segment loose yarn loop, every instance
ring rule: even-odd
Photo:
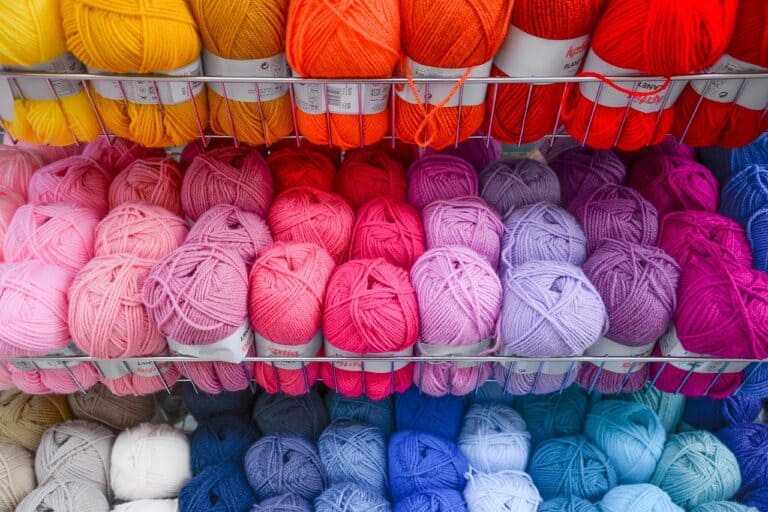
[[[560,185],[562,202],[566,207],[570,207],[571,203],[579,197],[587,195],[604,184],[623,184],[626,178],[627,171],[623,162],[613,151],[592,149],[578,145],[563,152],[552,158],[548,158],[548,165],[554,170],[558,177]]]
[[[768,443],[768,426],[764,424],[746,422],[740,425],[733,425],[719,431],[717,435],[720,441],[731,451],[738,461],[742,480],[739,494],[743,495],[748,492],[765,487],[768,482],[768,470],[765,463],[766,455],[766,447]]]
[[[432,154],[423,156],[411,164],[408,170],[408,202],[419,210],[423,210],[427,205],[437,200],[466,196],[476,196],[478,192],[478,180],[477,173],[471,165],[459,157],[439,154]]]
[[[309,144],[303,144],[300,148],[288,145],[280,146],[273,149],[267,159],[267,163],[272,172],[274,182],[275,194],[280,194],[291,187],[304,186],[311,187],[328,192],[332,192],[334,188],[336,169],[336,165],[329,155]]]
[[[501,283],[494,269],[479,255],[470,249],[458,246],[448,246],[428,250],[417,261],[411,271],[411,280],[418,300],[420,325],[420,352],[429,354],[429,350],[436,350],[461,353],[460,346],[477,344],[486,340],[493,335],[500,312],[502,295]],[[491,363],[486,363],[468,367],[452,363],[418,363],[416,368],[418,385],[427,394],[437,396],[449,394],[466,395],[487,380],[491,372]],[[486,352],[493,348],[487,347]]]
[[[521,471],[503,471],[492,473],[484,473],[471,471],[468,475],[467,485],[464,491],[464,495],[469,510],[480,512],[493,512],[505,509],[526,512],[537,512],[542,499],[529,475]]]
[[[140,144],[122,138],[103,135],[96,138],[82,149],[82,156],[94,160],[107,170],[114,177],[136,160],[145,159],[164,158],[166,153],[164,148],[149,148],[145,147]]]
[[[392,264],[409,270],[426,249],[424,229],[419,211],[409,204],[383,197],[379,197],[363,204],[357,212],[350,248],[350,259],[362,259],[383,258]]]
[[[85,482],[74,480],[67,481],[51,480],[36,488],[23,499],[16,508],[16,512],[35,512],[41,510],[77,510],[81,512],[110,512],[110,506],[106,497],[99,489]]]
[[[178,215],[182,214],[180,194],[182,179],[182,170],[178,163],[170,158],[148,158],[136,160],[130,164],[116,176],[109,188],[109,204],[112,209],[121,204],[128,202],[145,202],[162,207]]]
[[[393,510],[396,512],[467,512],[467,506],[464,500],[462,493],[453,489],[435,489],[411,495],[395,503]]]
[[[545,501],[539,507],[538,512],[599,512],[597,506],[588,501],[578,497],[573,496],[571,497],[559,497]]]
[[[479,194],[504,217],[514,209],[530,204],[546,201],[556,204],[560,204],[560,186],[557,176],[551,168],[537,160],[529,158],[500,160],[485,168],[479,175]]]
[[[284,494],[264,500],[258,504],[254,504],[249,512],[313,512],[313,507],[311,503],[304,499],[293,494]]]
[[[472,468],[484,473],[496,473],[508,470],[523,471],[527,465],[530,448],[530,434],[522,417],[513,408],[500,404],[473,404],[466,413],[457,444]]]
[[[53,425],[71,419],[71,415],[64,397],[55,395],[34,396],[25,394],[17,390],[8,390],[0,393],[0,436],[9,440],[33,452],[36,450],[45,431]]]
[[[314,443],[330,423],[329,417],[321,396],[315,388],[300,396],[291,396],[283,393],[269,394],[261,394],[257,399],[252,412],[252,419],[260,432],[267,435],[274,434],[285,434],[299,436]]]
[[[67,396],[68,404],[74,418],[98,422],[107,426],[117,431],[121,431],[136,426],[141,423],[151,420],[155,411],[155,399],[153,395],[134,397],[119,397],[110,392],[104,385],[97,384],[85,393],[73,393]]]
[[[0,439],[0,512],[14,512],[18,503],[35,488],[36,481],[35,477],[32,454],[21,446],[7,439]]]
[[[330,485],[354,482],[372,491],[381,496],[386,496],[389,488],[388,484],[386,459],[387,451],[387,443],[383,432],[374,426],[358,424],[343,420],[335,422],[324,431],[317,443],[319,455],[327,478]]]
[[[375,198],[386,197],[398,202],[406,202],[407,182],[405,170],[400,162],[383,149],[359,149],[347,152],[335,180],[337,193],[345,199],[354,210],[358,210],[363,204]]]
[[[16,211],[20,207],[25,204],[25,199],[16,192],[4,186],[0,185],[0,262],[5,261],[5,256],[3,248],[7,231],[9,226]]]
[[[741,172],[731,177],[726,184],[722,191],[720,213],[739,222],[742,226],[746,224],[751,216],[765,205],[768,200],[768,164],[753,164],[748,166]]]
[[[244,455],[249,448],[258,438],[258,433],[248,420],[235,416],[222,415],[201,422],[193,432],[190,443],[191,459],[191,467],[193,475],[198,475],[208,468],[215,467],[221,463],[230,463],[241,468]]]
[[[327,250],[337,264],[346,261],[354,220],[354,212],[344,199],[337,195],[309,187],[295,187],[284,192],[276,198],[269,212],[267,220],[275,240],[285,242],[313,243]]]
[[[331,421],[344,420],[375,426],[388,438],[394,429],[394,403],[391,397],[380,400],[372,400],[365,396],[355,397],[346,397],[342,394],[331,391],[326,394],[325,402]]]
[[[186,241],[187,244],[200,243],[234,249],[241,257],[249,269],[260,253],[273,244],[272,235],[265,221],[258,215],[233,205],[221,204],[212,207],[200,216],[198,220],[189,231]]]
[[[31,150],[16,146],[12,146],[0,145],[0,186],[6,187],[19,195],[26,201],[28,193],[28,189],[31,178],[35,172],[46,164],[46,161],[40,156]]]
[[[180,491],[178,498],[180,510],[187,512],[207,512],[248,511],[256,500],[256,496],[251,488],[241,467],[237,464],[227,462],[208,467],[188,481]]]
[[[654,485],[647,484],[643,484],[625,485],[621,485],[609,491],[602,499],[599,504],[601,511],[610,512],[639,512],[643,511],[654,512],[684,512],[682,508],[673,503],[668,494]]]
[[[314,504],[316,512],[343,512],[351,510],[363,510],[373,512],[391,512],[391,507],[387,499],[367,488],[356,483],[342,483],[331,486],[315,499]]]
[[[72,156],[47,165],[34,174],[29,185],[29,203],[46,204],[61,202],[71,202],[96,210],[101,217],[109,211],[108,192],[112,177],[108,171],[95,161],[81,156]]]

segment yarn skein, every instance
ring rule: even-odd
[[[180,512],[249,512],[256,499],[254,492],[251,488],[242,468],[235,464],[228,462],[224,462],[206,468],[189,480],[180,491],[178,498]]]
[[[252,420],[261,432],[266,435],[278,434],[299,436],[314,443],[330,423],[329,415],[322,398],[315,388],[306,393],[296,397],[280,393],[272,394],[261,394],[257,399],[253,409]]]
[[[623,184],[626,178],[627,171],[623,162],[613,151],[605,150],[598,150],[577,145],[548,159],[548,164],[556,173],[559,179],[561,190],[561,198],[564,205],[570,207],[571,202],[581,196],[586,195],[605,184]]]
[[[242,466],[243,457],[248,449],[258,438],[256,429],[245,419],[235,416],[221,415],[199,423],[192,435],[190,442],[191,464],[192,474],[196,476],[208,468],[215,467],[221,463],[230,463],[238,466]]]
[[[453,441],[459,436],[463,417],[467,401],[466,397],[456,396],[449,394],[438,397],[431,396],[420,392],[415,386],[402,393],[398,394],[395,398],[395,416],[397,431],[409,430],[429,433]]]
[[[456,145],[449,146],[439,151],[440,154],[457,156],[472,164],[478,174],[489,165],[500,158],[502,154],[502,143],[492,138],[471,138],[460,142]],[[424,154],[430,154],[438,151],[428,147],[424,149]]]
[[[125,502],[115,505],[111,512],[178,512],[179,508],[178,501],[177,499],[172,499],[156,500],[147,499],[143,500],[137,500],[129,502]]]
[[[578,497],[572,496],[568,498],[564,497],[555,498],[543,502],[539,507],[538,512],[598,512],[598,508],[590,502]]]
[[[477,174],[471,165],[459,157],[440,154],[431,154],[423,156],[411,164],[408,169],[408,202],[420,211],[433,201],[466,196],[476,196],[478,192],[478,179]]]
[[[126,396],[122,397],[116,396],[102,384],[97,384],[85,393],[73,393],[67,396],[68,404],[74,418],[98,422],[118,431],[134,427],[143,422],[151,420],[155,411],[155,398],[151,395],[135,397]]]
[[[343,512],[349,510],[362,510],[374,512],[391,512],[391,507],[386,498],[357,483],[345,482],[346,483],[332,485],[314,500],[315,512]]]
[[[473,404],[466,413],[457,443],[472,468],[484,473],[496,473],[508,470],[523,471],[527,465],[530,448],[530,434],[522,417],[513,408],[500,404]]]
[[[673,503],[668,494],[654,485],[646,484],[634,484],[632,485],[620,485],[609,491],[601,500],[599,504],[601,511],[608,512],[636,511],[663,512],[683,512],[682,508]]]
[[[46,204],[64,201],[78,204],[82,206],[91,208],[98,212],[100,217],[107,213],[109,208],[108,199],[108,190],[113,177],[107,170],[95,161],[78,155],[62,159],[45,166],[36,172],[32,177],[29,184],[29,203]]]
[[[278,195],[290,188],[298,186],[307,186],[328,192],[332,192],[334,188],[336,169],[336,165],[332,158],[325,152],[306,142],[300,147],[289,145],[273,146],[267,159],[267,163],[273,175],[275,194]]]
[[[5,257],[3,248],[6,234],[9,226],[17,209],[25,204],[24,198],[16,192],[4,186],[0,186],[0,261],[5,261]]]
[[[745,423],[726,427],[717,433],[718,439],[731,451],[738,461],[741,477],[741,487],[738,493],[742,496],[751,491],[765,487],[768,482],[768,471],[766,467],[766,453],[765,449],[768,442],[768,425],[760,423]]]
[[[231,247],[238,252],[249,268],[264,249],[272,245],[273,241],[269,228],[266,223],[259,215],[242,209],[233,205],[221,204],[212,207],[201,215],[190,230],[185,243],[203,243],[223,247]]]
[[[387,197],[398,202],[405,202],[407,191],[406,173],[401,163],[383,149],[360,149],[347,152],[335,180],[335,188],[338,194],[346,200],[354,210],[358,210],[362,205],[372,199],[379,197]]]
[[[144,202],[160,206],[178,215],[182,214],[180,194],[182,179],[182,170],[178,163],[170,158],[149,158],[136,160],[124,168],[115,178],[112,182],[109,189],[109,206],[113,209],[117,206],[126,202]]]
[[[618,395],[618,398],[626,400],[633,401],[646,405],[654,411],[668,434],[677,430],[677,428],[682,418],[687,399],[682,394],[665,393],[651,386],[647,386],[642,389],[628,394]]]
[[[683,421],[692,427],[716,432],[726,427],[754,422],[759,416],[762,411],[762,404],[761,400],[746,393],[740,393],[731,397],[720,400],[707,397],[690,398],[685,401],[685,407],[683,411]]]
[[[386,460],[387,444],[384,434],[376,427],[342,420],[333,423],[324,431],[317,442],[318,450],[322,465],[330,485],[353,482],[372,491],[381,496],[386,496],[388,492],[387,464]]]
[[[507,470],[493,473],[487,473],[471,471],[468,475],[467,485],[463,492],[469,510],[481,512],[492,512],[507,507],[522,512],[537,512],[542,499],[530,476],[522,471],[512,471]]]
[[[16,508],[16,512],[35,512],[41,510],[77,510],[83,512],[110,512],[110,506],[106,497],[99,489],[88,483],[75,480],[66,481],[50,480],[30,492],[19,504]]]
[[[722,191],[720,213],[737,221],[743,226],[747,224],[751,216],[765,205],[768,198],[768,164],[757,163],[748,166],[743,170],[729,179]]]
[[[759,512],[757,508],[730,501],[717,501],[700,505],[691,512]]]
[[[490,165],[479,174],[479,193],[487,203],[497,210],[503,218],[516,208],[535,203],[546,201],[556,204],[560,204],[560,186],[557,176],[551,168],[540,161],[529,158],[500,160]]]
[[[28,395],[16,390],[0,391],[0,435],[31,451],[36,450],[44,433],[49,427],[72,418],[68,408],[65,397],[56,395]]]
[[[145,147],[140,144],[121,138],[102,135],[86,145],[82,150],[82,156],[89,158],[97,162],[108,171],[114,177],[136,160],[147,159],[162,158],[166,156],[165,148],[149,148]]]
[[[0,439],[0,469],[0,512],[13,512],[21,500],[35,488],[36,481],[33,463],[33,456],[29,451],[9,439]]]
[[[393,510],[396,512],[467,512],[467,506],[464,500],[462,493],[453,489],[434,489],[428,491],[420,492],[409,496],[395,503]]]
[[[27,200],[29,183],[34,173],[46,164],[46,161],[32,150],[17,146],[12,146],[0,145],[0,167],[3,171],[0,174],[0,186],[6,187],[21,196],[23,200]]]
[[[306,500],[293,494],[284,494],[264,500],[257,504],[254,504],[250,512],[313,512],[313,506]]]
[[[379,400],[372,400],[365,396],[355,397],[347,397],[339,393],[331,391],[326,394],[325,402],[331,421],[343,420],[375,426],[388,438],[394,429],[394,408],[393,399],[389,397]]]

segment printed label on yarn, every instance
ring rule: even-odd
[[[584,352],[584,356],[602,357],[629,357],[638,356],[645,357],[651,354],[655,345],[655,342],[641,346],[633,347],[620,344],[605,337],[601,337],[591,346]],[[646,364],[642,362],[634,363],[631,361],[611,361],[602,363],[590,363],[596,366],[601,366],[605,370],[620,374],[634,373],[642,369]]]
[[[720,79],[718,80],[691,80],[691,86],[696,92],[710,100],[721,103],[735,103],[747,109],[763,111],[768,105],[768,79]],[[739,73],[762,72],[768,71],[768,68],[761,67],[735,58],[726,54],[721,57],[715,64],[705,72],[712,73]]]
[[[202,55],[205,72],[207,76],[224,76],[278,78],[290,76],[287,62],[284,52],[266,59],[236,60],[220,57],[204,49]],[[288,94],[289,84],[247,83],[237,83],[213,82],[208,84],[209,88],[220,96],[236,101],[252,103],[271,101]]]
[[[668,86],[662,90],[665,80],[642,80],[634,82],[622,82],[618,84],[623,88],[641,93],[660,91],[656,94],[646,96],[632,97],[628,94],[617,89],[613,85],[602,82],[585,82],[580,84],[580,91],[584,97],[603,106],[615,108],[624,108],[631,104],[631,108],[637,111],[645,113],[652,113],[672,107],[682,92],[687,82],[683,81],[670,82]],[[644,74],[636,70],[622,68],[609,64],[603,60],[591,50],[587,55],[583,71],[597,73],[604,76],[631,76]]]
[[[261,336],[258,332],[254,332],[257,356],[262,357],[315,357],[323,345],[324,339],[322,331],[319,331],[309,342],[298,345],[287,345],[276,343]],[[275,361],[268,364],[282,369],[297,370],[302,368],[307,363],[297,362],[291,362]]]
[[[381,361],[336,361],[332,363],[334,367],[347,371],[354,372],[366,372],[382,374],[387,374],[405,368],[411,362],[403,361],[391,361],[383,360]],[[384,358],[391,357],[411,356],[413,353],[413,347],[409,347],[400,351],[392,352],[369,354],[361,354],[342,350],[334,346],[325,338],[324,347],[326,356],[331,357],[348,357],[371,356]]]
[[[484,103],[488,84],[465,83],[461,88],[457,86],[458,81],[471,69],[467,77],[489,77],[493,60],[484,63],[470,68],[441,68],[423,65],[408,58],[407,62],[413,78],[447,78],[456,79],[455,83],[412,84],[400,85],[396,86],[397,94],[402,100],[412,104],[425,103],[438,106],[450,96],[443,107],[457,107],[461,101],[462,106],[476,106]],[[413,95],[413,88],[415,88],[418,98]]]
[[[52,100],[69,96],[79,93],[83,88],[79,80],[27,78],[19,77],[10,80],[11,89],[14,98],[23,98],[33,100]],[[86,67],[69,52],[47,62],[27,67],[17,67],[7,66],[7,70],[28,71],[36,71],[58,73],[84,73]]]
[[[511,374],[524,374],[533,375],[539,373],[550,375],[564,375],[568,374],[570,368],[573,367],[573,372],[577,371],[579,364],[567,361],[559,362],[550,361],[544,362],[532,360],[530,361],[505,362],[500,364],[506,368],[511,368]]]
[[[742,371],[747,367],[749,363],[724,363],[721,361],[714,360],[703,362],[691,362],[669,361],[670,365],[687,372],[692,370],[695,373],[714,374],[722,372],[725,373],[738,373]],[[668,357],[710,357],[706,355],[688,351],[683,346],[676,333],[676,329],[673,326],[658,342],[660,350],[663,356]]]
[[[478,343],[462,345],[449,345],[429,344],[421,342],[417,343],[418,351],[422,356],[437,357],[474,356],[480,356],[485,355],[493,351],[496,343],[494,338],[489,338]],[[477,366],[483,363],[465,361],[459,361],[452,364],[457,368],[468,368]],[[427,364],[443,364],[445,361],[430,363]]]
[[[532,35],[513,25],[510,25],[507,35],[499,51],[492,62],[508,76],[575,76],[579,69],[589,47],[590,34],[570,39],[559,40],[545,39]]]
[[[170,337],[166,337],[169,349],[172,354],[199,358],[204,360],[234,363],[240,363],[247,355],[253,341],[253,331],[251,331],[248,320],[230,335],[218,341],[209,344],[193,345],[189,345],[181,343]]]
[[[104,377],[109,380],[115,380],[128,375],[135,375],[140,377],[149,378],[165,374],[173,367],[172,363],[166,362],[139,362],[115,360],[101,360],[94,363]]]
[[[83,363],[79,362],[74,362],[54,361],[43,359],[32,359],[34,360],[16,361],[11,364],[18,369],[25,372],[41,370],[71,368]],[[44,357],[63,357],[83,356],[87,355],[78,348],[74,341],[70,340],[65,347],[49,353]]]
[[[203,82],[196,81],[178,82],[162,82],[150,80],[128,81],[106,80],[93,80],[93,88],[102,97],[117,101],[127,101],[133,103],[154,105],[161,104],[166,105],[181,104],[200,94],[203,90],[204,86]],[[171,71],[161,71],[156,74],[174,76],[193,76],[202,74],[202,62],[200,57],[188,65]],[[89,68],[90,73],[102,73],[99,69]]]
[[[364,114],[377,114],[385,111],[389,102],[390,84],[367,84],[335,83],[333,84],[294,84],[294,95],[297,106],[304,113],[313,115],[329,113],[334,114]]]

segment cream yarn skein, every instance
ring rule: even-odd
[[[29,451],[10,440],[0,437],[0,512],[13,512],[20,501],[35,488],[36,482],[32,455]]]

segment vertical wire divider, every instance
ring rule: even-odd
[[[338,381],[337,370],[336,366],[334,362],[330,363],[331,368],[333,381],[334,389],[338,394],[339,392],[339,388]]]
[[[1,122],[4,129],[4,133],[7,134],[11,141],[12,145],[16,145],[20,142],[12,134],[7,121],[6,119],[0,119],[0,123]]]
[[[461,125],[463,110],[463,106],[464,84],[462,83],[459,88],[458,93],[458,104],[457,119],[454,140],[454,149],[458,148],[461,136]]]
[[[688,133],[699,111],[705,95],[707,91],[712,84],[712,80],[707,80],[705,83],[702,94],[699,97],[694,108],[687,121],[684,129],[681,135],[679,140],[680,144],[683,144]]]
[[[196,102],[196,98],[193,93],[192,82],[190,81],[186,81],[186,85],[190,96],[190,100],[196,120],[198,127],[199,133],[203,143],[204,148],[208,148],[207,147],[209,141],[206,136],[205,131],[205,127],[203,122]],[[162,102],[159,93],[158,95],[158,101]]]
[[[426,148],[429,138],[429,124],[427,121],[429,115],[431,111],[430,94],[430,83],[425,83],[425,96],[424,100],[425,106],[425,112],[426,112],[424,120],[424,145]]]
[[[325,104],[325,111],[326,129],[328,144],[329,149],[333,149],[332,130],[332,126],[330,109],[329,98],[328,83],[323,83],[323,89]]]
[[[171,390],[160,369],[160,367],[157,362],[153,361],[152,364],[156,371],[160,379],[167,394],[171,395]]]
[[[367,381],[365,367],[365,361],[360,360],[361,366],[361,372],[362,390],[362,394],[365,395],[367,394]]]
[[[639,86],[639,82],[635,80],[632,90],[633,95],[629,95],[626,107],[621,121],[617,130],[615,138],[613,142],[613,146],[617,147],[621,138],[634,102],[634,94],[637,90]]]
[[[80,146],[81,144],[73,128],[69,115],[64,107],[63,102],[58,92],[55,87],[51,78],[47,78],[46,80],[48,87],[50,91],[54,96],[56,103],[68,125],[68,129],[75,145]]]
[[[358,109],[358,116],[359,138],[359,148],[364,148],[365,144],[364,134],[365,136],[364,123],[363,100],[363,85],[358,82],[357,85]]]
[[[755,363],[753,367],[746,372],[738,388],[734,391],[733,395],[739,394],[748,381],[756,372],[758,368],[762,363]]]
[[[521,120],[520,133],[518,139],[517,146],[521,147],[523,142],[525,131],[525,127],[529,113],[530,105],[532,99],[533,87],[533,82],[529,83],[526,100]]]
[[[299,131],[296,111],[297,107],[294,90],[293,84],[289,84],[288,92],[291,105],[291,113],[294,135],[295,140],[297,148],[301,148],[301,137]]]
[[[192,378],[189,378],[189,381],[192,387],[195,394],[199,396],[199,390],[197,386]],[[185,361],[181,362],[181,363],[183,371],[184,374],[189,375],[189,372],[187,368],[186,363]]]
[[[271,144],[269,133],[269,128],[264,111],[260,89],[260,85],[257,83],[254,84],[257,98],[257,106],[259,113],[259,119],[261,124],[264,143],[267,149],[269,149]],[[237,137],[235,137],[235,144],[237,148]],[[234,128],[233,131],[234,134]]]
[[[768,105],[766,105],[766,106],[763,110],[761,117],[761,122],[763,122],[766,118],[767,115],[768,117]]]
[[[311,391],[311,386],[307,370],[307,363],[303,362],[301,362],[301,369],[304,382],[306,390],[306,394],[309,394]]]
[[[562,112],[565,106],[567,97],[567,93],[569,92],[569,87],[572,83],[565,83],[563,85],[560,102],[557,111],[554,125],[553,126],[551,136],[549,142],[550,149],[553,146],[556,138],[560,127]]]
[[[707,387],[704,392],[705,397],[709,395],[709,393],[716,383],[720,378],[728,367],[730,366],[730,362],[724,362],[718,369],[717,373]]]
[[[276,365],[273,361],[270,365],[272,369],[273,377],[274,377],[278,393],[282,393],[282,386],[280,380],[279,373]]]
[[[569,366],[569,368],[564,378],[561,383],[559,390],[559,394],[562,394],[566,388],[566,384],[570,379],[571,375],[575,368],[577,363],[574,361],[572,361]]]
[[[487,131],[485,135],[485,144],[486,148],[490,147],[490,143],[492,136],[492,132],[495,115],[497,106],[498,96],[498,90],[499,84],[495,83],[492,86],[493,90],[491,98],[491,104],[489,113]]]
[[[486,363],[481,362],[476,366],[477,370],[474,389],[473,392],[474,395],[477,395],[479,390],[482,372],[483,372],[483,367]],[[455,362],[453,365],[453,370],[457,369]]]
[[[397,85],[393,83],[390,88],[390,119],[391,145],[392,151],[396,149],[397,138],[396,127],[396,89]]]
[[[256,393],[256,388],[254,384],[252,376],[248,372],[245,362],[242,362],[238,365],[241,370],[247,384],[247,388],[254,394]]]
[[[661,107],[657,113],[651,139],[646,142],[646,147],[650,146],[652,142],[656,139],[658,132],[661,120],[666,109],[673,107],[668,105],[671,94],[666,94],[662,100]],[[665,133],[661,135],[666,135]],[[675,82],[671,82],[672,84]]]
[[[541,377],[542,371],[543,371],[544,361],[540,361],[534,377],[534,381],[532,385],[530,393],[535,394],[536,394],[536,390]]]
[[[221,83],[222,87],[223,97],[225,104],[225,109],[227,114],[228,122],[232,138],[233,138],[233,144],[235,148],[239,148],[239,142],[236,130],[235,122],[231,108],[228,91],[227,90],[227,84],[223,82]],[[215,94],[213,91],[209,90],[207,94]],[[212,112],[208,114],[211,116]]]
[[[426,363],[418,362],[416,363],[415,363],[417,374],[417,379],[415,379],[419,382],[417,384],[418,392],[421,396],[422,392],[423,378],[423,365]]]
[[[69,377],[77,387],[81,394],[86,394],[86,390],[80,381],[76,377],[74,373],[65,361],[63,364],[65,370]],[[87,364],[89,363],[84,363]]]
[[[734,97],[733,101],[730,105],[731,112],[733,112],[741,97],[748,80],[742,79],[739,87]],[[725,124],[721,129],[725,129]],[[765,108],[768,109],[768,106]]]
[[[506,373],[503,386],[503,392],[507,394],[509,394],[508,389],[508,384],[515,367],[516,367],[517,363],[518,362],[514,361],[509,366]]]
[[[599,85],[590,115],[581,144],[583,146],[585,146],[588,139],[591,128],[596,112],[597,107],[599,104],[599,100],[605,85],[604,82],[601,81]]]
[[[105,137],[109,145],[113,147],[114,142],[107,129],[103,118],[97,108],[88,84],[87,80],[81,80],[81,85],[84,91],[90,107],[94,114],[96,118],[103,136]]]
[[[97,361],[95,361],[92,363],[98,374],[100,379],[100,381],[106,380],[106,378],[99,365]]]
[[[590,384],[588,391],[587,392],[590,396],[593,392],[597,382],[599,378],[603,371],[604,367],[606,363],[604,360],[603,362],[601,362]]]
[[[632,374],[634,370],[637,366],[637,361],[633,361],[630,366],[627,373],[622,380],[615,394],[619,394],[623,392],[630,379]]]
[[[700,364],[697,362],[692,363],[690,368],[676,389],[674,393],[679,395],[682,389],[693,374],[695,369]]]
[[[658,380],[669,363],[665,361],[660,366],[650,383],[650,386],[655,387],[656,384]]]
[[[391,395],[395,395],[396,391],[395,378],[395,365],[394,360],[390,360],[390,371],[391,375],[390,386],[390,393]]]

